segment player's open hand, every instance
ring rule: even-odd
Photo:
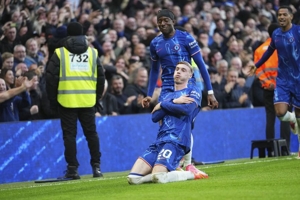
[[[250,68],[247,74],[248,76],[252,76],[256,74],[255,73],[257,68],[255,65],[251,65],[253,66],[250,66]]]
[[[214,94],[209,94],[207,98],[208,100],[208,106],[213,109],[216,108],[218,108],[218,102],[215,97]]]
[[[150,105],[151,97],[147,96],[148,97],[143,98],[141,102],[142,107],[144,108],[148,108]]]
[[[26,86],[26,89],[30,89],[33,85],[37,85],[39,83],[36,81],[33,80],[35,79],[31,79],[30,82],[27,77],[23,77],[23,83],[22,83],[25,88]]]

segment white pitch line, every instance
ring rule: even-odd
[[[297,157],[293,158],[294,157],[290,157],[282,159],[273,158],[275,159],[265,160],[258,160],[252,161],[241,163],[226,163],[225,161],[225,164],[218,164],[204,165],[200,165],[202,169],[203,168],[213,168],[222,167],[233,166],[237,165],[252,164],[259,163],[268,162],[272,162],[280,160],[288,160],[297,159]]]
[[[108,180],[119,179],[126,179],[126,176],[119,176],[117,177],[100,178],[88,179],[84,179],[68,181],[59,182],[49,183],[35,183],[35,185],[26,186],[15,188],[8,188],[0,189],[0,191],[14,190],[36,188],[41,187],[45,187],[61,185],[66,184],[76,184],[84,182],[104,181]],[[281,160],[290,160],[297,159],[297,157],[287,157],[289,158],[281,159],[276,159],[276,158],[268,160],[258,160],[241,163],[240,162],[236,163],[215,164],[209,165],[201,165],[201,169],[206,168],[204,169],[213,168],[226,167],[240,165],[244,165],[260,163],[267,162],[273,162]],[[196,167],[199,168],[199,166]],[[1,184],[0,186],[1,188]]]

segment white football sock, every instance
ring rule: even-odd
[[[296,120],[295,115],[292,113],[288,111],[287,111],[285,115],[281,117],[278,118],[282,121],[287,121],[294,122],[295,124]]]
[[[145,183],[152,182],[151,174],[145,175],[146,176],[135,175],[129,174],[127,177],[128,183],[134,185]]]
[[[184,160],[183,167],[184,168],[189,165],[191,164],[192,156],[193,141],[193,136],[191,133],[191,141],[190,152],[184,156]]]
[[[194,174],[192,172],[188,171],[172,171],[170,172],[160,172],[152,174],[152,182],[157,183],[161,183],[176,182],[180,181],[193,180],[194,178]]]

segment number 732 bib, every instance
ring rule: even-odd
[[[86,53],[80,54],[79,55],[73,54],[69,54],[70,71],[89,71],[89,63],[88,61],[89,59],[87,51]]]

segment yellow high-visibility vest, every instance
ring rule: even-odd
[[[92,48],[88,47],[87,51],[81,54],[77,55],[70,52],[65,48],[64,47],[54,50],[60,60],[60,70],[59,77],[58,94],[57,99],[60,104],[64,107],[69,108],[80,108],[93,107],[96,102],[96,98],[97,72],[97,65],[96,60],[98,55],[96,50]]]

